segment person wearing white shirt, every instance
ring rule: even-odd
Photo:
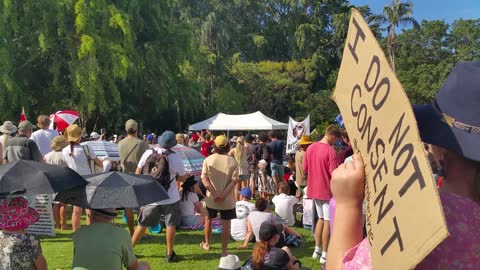
[[[250,202],[252,195],[252,191],[247,187],[243,187],[239,192],[241,200],[236,202],[236,206],[235,206],[237,218],[231,221],[231,237],[236,241],[244,241],[246,237],[247,233],[247,218],[251,212],[255,211],[255,204]],[[254,238],[252,234],[250,238]]]
[[[91,165],[91,161],[98,166],[103,166],[103,162],[97,158],[93,150],[88,146],[81,147],[80,143],[82,136],[82,129],[76,124],[68,126],[65,133],[69,144],[62,151],[63,158],[67,164],[69,168],[75,171],[81,175],[88,175],[94,173]],[[80,207],[74,205],[72,215],[72,227],[74,231],[80,229],[81,223],[81,217],[84,210]],[[89,214],[89,210],[87,210],[87,225],[91,224],[90,223]]]
[[[44,156],[48,153],[52,151],[50,144],[54,137],[58,136],[60,134],[55,130],[49,129],[50,123],[51,122],[48,116],[46,115],[40,115],[37,119],[37,125],[40,129],[32,133],[31,137],[29,138],[36,142],[36,143],[43,157]]]
[[[198,213],[201,213],[203,208],[202,204],[199,200],[198,195],[193,191],[197,183],[193,175],[188,177],[186,181],[182,184],[180,194],[181,198],[179,202],[179,213],[180,219],[179,226],[193,226],[204,223],[203,216]]]
[[[170,199],[163,200],[143,207],[138,219],[138,225],[132,237],[133,247],[141,237],[145,234],[147,227],[152,226],[156,226],[160,221],[162,214],[165,218],[166,232],[166,237],[167,253],[166,262],[173,262],[178,258],[173,250],[176,231],[176,226],[179,221],[178,210],[178,204],[180,197],[176,182],[185,182],[187,175],[181,159],[179,155],[169,150],[176,145],[176,139],[175,134],[171,131],[165,131],[158,139],[159,148],[147,150],[142,156],[136,170],[136,174],[141,174],[148,158],[155,151],[160,154],[165,154],[167,157],[168,165],[171,179],[171,183],[167,192]]]
[[[294,206],[300,201],[296,197],[289,195],[289,186],[287,182],[281,182],[278,189],[279,195],[274,196],[272,200],[275,206],[276,221],[279,223],[290,226],[290,227],[295,225]]]

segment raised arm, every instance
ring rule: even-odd
[[[327,269],[332,270],[343,270],[343,259],[345,252],[362,241],[362,205],[364,197],[364,166],[363,161],[360,155],[357,154],[353,156],[353,161],[349,163],[343,163],[332,173],[332,190],[336,203],[335,220],[333,229],[333,233],[331,238],[327,263]]]

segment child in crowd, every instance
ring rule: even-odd
[[[260,194],[260,197],[264,198],[268,201],[271,201],[271,199],[275,192],[276,187],[275,183],[273,179],[267,172],[267,165],[268,165],[267,161],[263,159],[259,161],[258,166],[258,190]]]
[[[284,224],[290,226],[295,226],[295,213],[294,206],[300,201],[294,196],[288,195],[290,191],[289,185],[286,181],[279,184],[278,191],[279,195],[274,196],[272,200],[275,206],[275,215],[277,223]]]

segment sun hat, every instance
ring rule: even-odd
[[[92,209],[92,211],[99,215],[103,216],[104,217],[110,218],[112,219],[116,217],[117,215],[115,211],[115,208],[108,208],[104,209]]]
[[[310,136],[306,135],[302,135],[300,141],[299,139],[298,145],[308,145],[313,143],[313,141],[311,141]]]
[[[48,128],[51,122],[51,121],[47,115],[39,115],[37,119],[37,125],[38,127],[43,129],[44,128]]]
[[[3,125],[1,126],[0,127],[0,132],[4,133],[5,134],[9,134],[16,133],[17,131],[17,127],[10,121],[5,121]]]
[[[228,145],[228,139],[223,135],[219,135],[221,136],[217,136],[214,141],[216,147],[224,147]]]
[[[460,62],[454,68],[448,76],[443,85],[437,93],[433,103],[426,105],[415,105],[413,108],[417,122],[421,138],[423,142],[443,147],[459,154],[468,159],[480,162],[480,62]]]
[[[176,144],[176,137],[174,132],[167,130],[158,138],[158,144],[162,147],[166,149],[169,149],[175,146]]]
[[[81,139],[82,137],[82,131],[80,127],[76,124],[75,124],[68,126],[65,133],[67,138],[66,138],[68,142],[75,142]]]
[[[241,195],[246,198],[251,199],[252,195],[252,192],[250,188],[246,187],[242,188],[240,191],[240,195]]]
[[[220,262],[218,268],[218,270],[240,270],[241,268],[240,260],[238,256],[233,254],[230,254],[226,256],[220,258]]]
[[[10,230],[17,230],[25,228],[37,222],[40,217],[37,211],[33,208],[29,207],[28,202],[24,197],[13,198],[4,200],[0,205],[0,228]]]
[[[281,224],[274,224],[269,221],[264,221],[261,225],[259,231],[259,239],[263,241],[267,241],[271,240],[274,236],[282,232],[283,230],[283,225]]]
[[[133,120],[134,119],[130,119],[126,121],[125,128],[128,132],[129,128],[130,130],[137,131],[138,129],[138,125],[137,121]]]
[[[237,136],[233,136],[230,141],[230,142],[235,143],[237,142],[238,137]]]
[[[51,148],[55,151],[60,151],[68,145],[68,143],[65,138],[65,137],[60,135],[53,138],[50,144]]]
[[[91,138],[95,140],[100,138],[100,135],[96,132],[92,132],[90,135]]]
[[[20,123],[18,126],[18,130],[23,131],[32,130],[37,127],[30,122],[31,121],[26,120],[21,122]]]

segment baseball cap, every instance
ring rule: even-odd
[[[158,142],[159,145],[164,148],[169,149],[175,146],[176,144],[176,134],[171,131],[167,130],[159,137]]]
[[[271,240],[274,236],[282,232],[283,230],[283,225],[281,224],[273,224],[269,221],[266,221],[262,223],[259,230],[259,239],[263,241],[267,241]]]
[[[246,198],[250,199],[252,196],[252,191],[249,189],[251,188],[245,187],[241,189],[240,194],[241,195]]]
[[[138,130],[138,124],[135,120],[131,119],[127,120],[127,121],[125,125],[125,129],[128,130],[130,129],[136,131]]]
[[[96,140],[96,139],[100,138],[100,135],[96,132],[92,132],[90,135],[91,138]]]
[[[221,136],[217,136],[214,141],[216,147],[224,147],[228,145],[228,139],[223,135],[219,135]]]
[[[26,120],[24,121],[22,121],[18,126],[18,130],[22,131],[31,130],[35,128],[36,128],[30,121]]]

